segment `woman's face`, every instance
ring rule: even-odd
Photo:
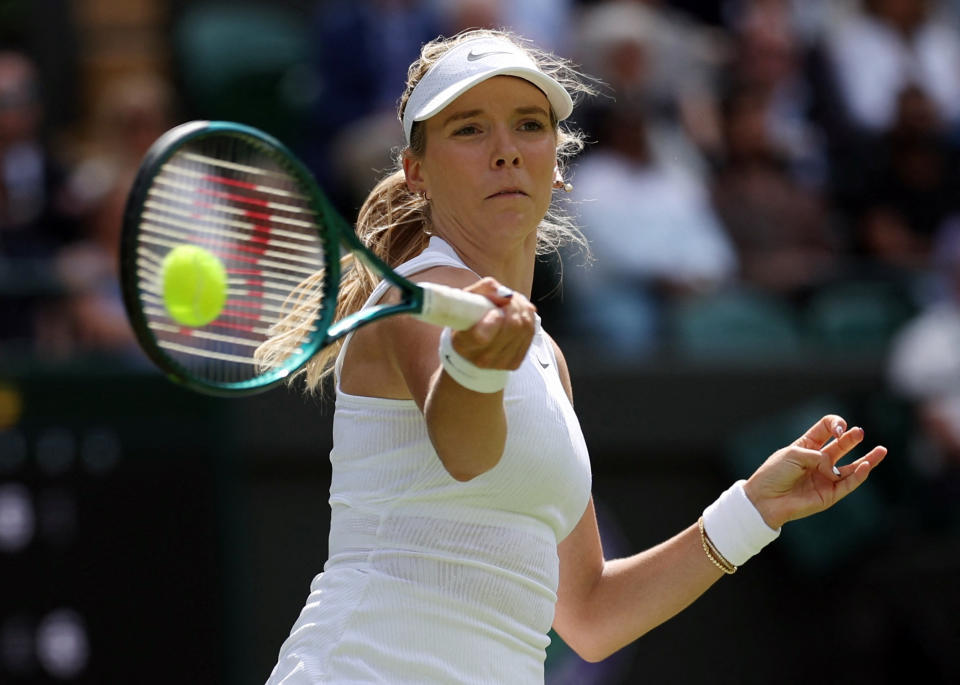
[[[509,244],[510,238],[524,238],[534,233],[550,205],[556,160],[557,139],[551,120],[549,103],[543,92],[526,80],[508,76],[497,76],[482,82],[464,93],[439,113],[425,122],[426,144],[422,158],[408,156],[404,163],[408,185],[415,192],[425,191],[430,200],[433,223],[439,234],[452,239],[462,236],[478,245]]]

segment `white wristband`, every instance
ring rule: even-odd
[[[717,550],[727,561],[735,566],[740,566],[780,535],[780,529],[774,530],[767,525],[762,516],[747,496],[743,487],[745,480],[739,480],[703,511],[703,523],[706,534]]]
[[[452,342],[452,331],[449,327],[444,329],[440,337],[439,354],[442,366],[448,375],[460,385],[470,390],[480,393],[494,393],[503,389],[508,381],[509,371],[498,369],[485,369],[477,366],[459,354],[454,348]]]

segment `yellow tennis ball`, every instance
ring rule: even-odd
[[[184,244],[174,248],[164,258],[161,271],[163,300],[166,308],[171,317],[181,324],[192,327],[204,326],[218,317],[226,301],[227,291],[227,276],[223,263],[209,251],[197,246]]]

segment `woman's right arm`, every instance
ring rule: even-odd
[[[457,480],[467,481],[491,469],[500,461],[506,440],[506,419],[503,407],[503,391],[481,393],[462,386],[443,369],[438,353],[441,329],[408,316],[386,319],[378,328],[378,339],[409,393],[424,414],[431,440],[446,470]],[[421,273],[416,279],[462,288],[488,297],[497,307],[486,314],[483,319],[470,329],[453,333],[453,347],[464,358],[480,368],[514,370],[522,363],[535,331],[535,307],[519,293],[506,297],[497,294],[498,284],[492,279],[477,280],[472,273],[460,269],[438,268]]]

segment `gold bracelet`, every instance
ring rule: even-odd
[[[738,569],[738,567],[729,562],[719,551],[712,542],[708,536],[706,536],[706,542],[713,558],[714,558],[718,561],[721,568],[728,574],[734,574]]]
[[[734,574],[737,570],[737,566],[733,565],[722,556],[713,544],[706,533],[702,515],[698,520],[698,524],[703,550],[710,561],[722,571],[726,574]]]

